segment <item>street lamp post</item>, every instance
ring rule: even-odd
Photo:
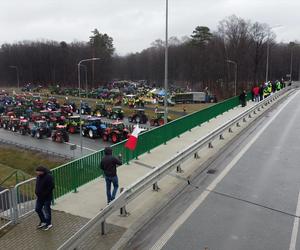
[[[270,48],[270,33],[272,29],[283,27],[280,25],[278,25],[276,26],[271,27],[268,34],[267,43],[267,52],[266,67],[266,75],[265,80],[266,84],[268,82],[269,68],[269,64]]]
[[[80,66],[84,68],[85,70],[85,83],[86,97],[87,97],[88,86],[87,73],[87,66],[82,64]]]
[[[232,60],[226,60],[227,63],[234,64],[235,66],[235,80],[234,91],[234,95],[237,96],[237,72],[238,66],[237,62],[236,62]]]
[[[16,70],[17,78],[17,82],[18,90],[20,86],[19,77],[19,71],[17,66],[10,66],[8,67],[12,68]]]
[[[292,81],[293,65],[294,48],[295,46],[299,46],[300,44],[293,42],[290,43],[291,49],[290,64],[290,84]],[[299,68],[299,80],[300,78],[300,66]]]
[[[165,73],[164,86],[165,90],[164,103],[164,124],[167,124],[168,118],[168,105],[167,101],[168,83],[168,0],[166,0],[166,22],[165,39]]]
[[[81,82],[80,67],[83,65],[80,65],[84,62],[95,61],[100,60],[100,58],[92,58],[88,59],[84,59],[80,61],[79,60],[78,67],[78,90],[80,101],[79,111],[80,121],[80,144],[81,156],[83,152],[83,148],[82,133],[82,116],[81,107],[82,103],[81,96]]]

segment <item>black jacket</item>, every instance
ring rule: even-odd
[[[36,186],[35,193],[38,199],[46,201],[52,200],[53,198],[54,181],[52,176],[49,170],[47,169],[45,169],[45,171],[43,175],[37,176],[36,182]]]
[[[116,169],[118,165],[122,165],[122,163],[119,159],[115,157],[110,154],[106,154],[102,159],[101,164],[100,162],[100,167],[103,171],[105,176],[108,177],[113,177],[117,176],[117,171]]]

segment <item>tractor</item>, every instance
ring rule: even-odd
[[[22,135],[26,135],[27,133],[30,134],[31,132],[29,125],[29,121],[26,119],[20,119],[19,131]]]
[[[34,137],[36,136],[38,139],[42,139],[44,136],[49,137],[51,137],[51,130],[49,126],[46,121],[42,120],[39,120],[35,122],[34,125],[31,130],[31,136]]]
[[[0,121],[0,127],[3,127],[4,129],[8,129],[8,125],[10,118],[10,117],[6,115],[2,115],[4,116],[1,116]]]
[[[118,119],[122,120],[124,117],[124,111],[123,111],[121,106],[116,106],[114,107],[110,110],[108,111],[107,116],[109,119],[118,120]]]
[[[115,121],[117,122],[112,123],[112,126],[107,128],[106,129],[104,132],[102,137],[103,141],[110,141],[113,143],[117,143],[126,139],[129,137],[130,131],[125,127],[124,123],[120,121]]]
[[[55,130],[52,135],[52,141],[57,142],[63,143],[64,142],[69,142],[69,136],[66,129],[66,126],[61,125],[57,125]]]
[[[103,123],[102,122],[100,118],[96,117],[91,117],[86,119],[83,126],[82,127],[82,134],[83,136],[87,136],[92,139],[98,137],[102,137],[103,134],[106,128],[106,125]]]
[[[78,115],[80,113],[83,115],[91,115],[91,108],[88,103],[84,102],[82,102],[80,106],[80,109],[77,110]]]
[[[148,118],[145,113],[145,110],[143,109],[135,109],[134,113],[132,113],[134,114],[128,117],[129,122],[141,124],[146,124],[148,122]]]
[[[106,108],[105,104],[101,103],[96,103],[96,106],[94,110],[93,111],[93,115],[95,116],[106,117],[108,113]]]
[[[155,113],[157,115],[150,120],[150,125],[153,126],[159,126],[164,125],[164,111],[159,111]],[[168,117],[167,120],[169,122],[171,121],[170,117]]]
[[[7,125],[7,128],[12,131],[15,132],[17,132],[19,128],[20,124],[20,120],[19,118],[11,117]]]
[[[80,129],[80,116],[71,116],[67,118],[66,117],[66,121],[65,123],[67,131],[72,134],[78,133]]]

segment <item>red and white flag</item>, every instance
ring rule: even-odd
[[[126,141],[125,147],[129,149],[130,150],[134,151],[137,145],[138,136],[140,132],[144,131],[145,129],[140,128],[139,125],[136,125],[132,133],[129,137],[127,143]]]

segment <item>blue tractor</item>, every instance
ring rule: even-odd
[[[86,119],[83,126],[82,127],[82,135],[91,138],[91,139],[99,137],[103,137],[102,136],[106,128],[106,125],[102,122],[100,118],[96,117],[91,117]]]
[[[42,139],[44,137],[51,137],[51,133],[52,133],[51,129],[47,123],[47,122],[43,120],[39,120],[35,122],[34,121],[34,125],[31,130],[31,136],[34,137],[36,136],[37,139]]]

